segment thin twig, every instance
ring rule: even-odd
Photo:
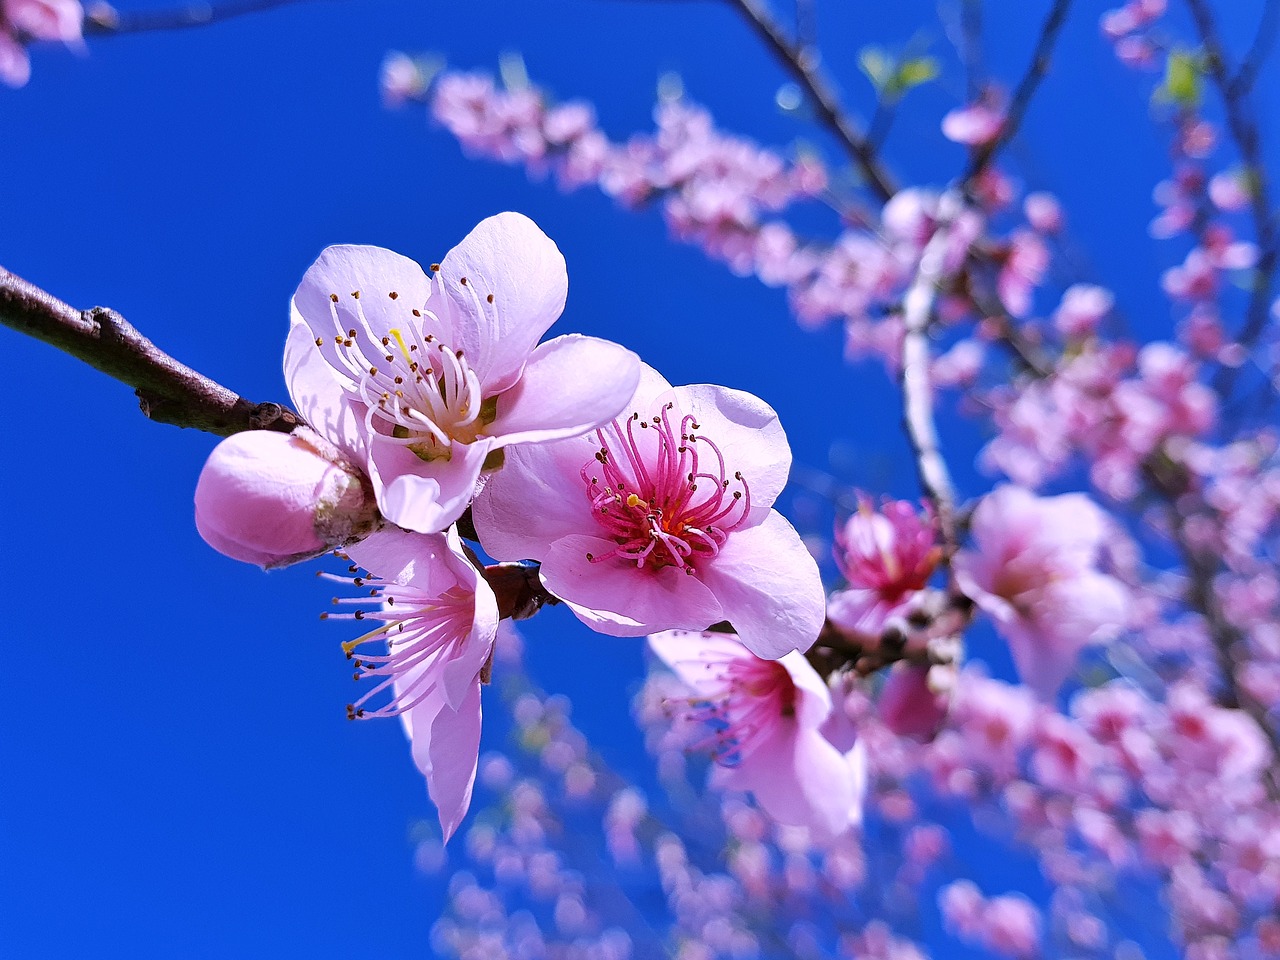
[[[1251,214],[1260,255],[1255,266],[1251,293],[1244,324],[1236,338],[1248,351],[1257,341],[1267,327],[1271,287],[1280,262],[1275,223],[1272,218],[1267,177],[1262,152],[1259,128],[1249,109],[1248,86],[1237,86],[1232,79],[1229,65],[1211,8],[1204,0],[1186,0],[1200,36],[1205,55],[1205,68],[1222,95],[1228,127],[1242,159],[1248,181]],[[1214,378],[1213,385],[1223,397],[1227,396],[1233,387],[1239,368],[1221,367]]]
[[[1029,66],[1016,87],[1000,133],[995,139],[973,151],[963,181],[967,184],[978,177],[995,158],[999,151],[1013,139],[1040,84],[1047,74],[1053,49],[1070,10],[1072,0],[1056,0],[1042,25],[1039,37]]]
[[[114,311],[100,307],[79,311],[31,283],[0,267],[0,323],[54,346],[135,389],[143,413],[154,421],[198,429],[221,436],[251,429],[269,429],[289,432],[301,422],[296,414],[277,403],[253,403],[168,356]]]
[[[100,3],[90,6],[86,13],[83,29],[85,36],[106,36],[185,29],[204,26],[238,17],[313,0],[227,0],[221,3],[192,3],[165,10],[139,11],[119,11],[107,3]]]
[[[830,84],[819,70],[810,52],[794,43],[758,0],[729,0],[805,91],[820,121],[840,142],[853,163],[858,167],[871,190],[881,202],[886,202],[899,191],[894,181],[877,156],[875,150],[856,123],[843,107]]]

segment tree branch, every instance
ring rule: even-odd
[[[1039,37],[1029,66],[1016,87],[1000,133],[997,138],[973,151],[962,181],[967,184],[982,173],[995,158],[999,151],[1013,139],[1021,125],[1031,101],[1049,69],[1052,52],[1070,9],[1072,0],[1055,0],[1054,4],[1042,25]]]
[[[880,202],[886,202],[899,190],[891,176],[882,165],[873,146],[845,110],[829,83],[819,70],[810,51],[793,43],[759,0],[729,0],[805,91],[822,124],[837,138]]]
[[[101,306],[79,311],[0,266],[0,323],[54,346],[135,389],[142,413],[154,421],[198,429],[221,436],[251,429],[268,429],[289,432],[302,421],[296,414],[276,402],[253,403],[168,356],[117,313]]]
[[[93,4],[86,12],[83,28],[85,36],[104,36],[185,29],[204,26],[238,17],[313,0],[227,0],[218,4],[196,2],[166,10],[120,12],[106,2]]]
[[[1266,170],[1261,151],[1261,140],[1258,125],[1250,114],[1247,96],[1250,86],[1232,81],[1228,62],[1211,9],[1205,0],[1186,0],[1204,48],[1207,72],[1223,97],[1228,127],[1240,153],[1249,182],[1250,208],[1260,257],[1254,268],[1254,277],[1245,322],[1236,339],[1248,350],[1254,345],[1267,326],[1270,293],[1276,271],[1280,263],[1275,223],[1272,219]],[[1221,367],[1214,379],[1214,386],[1223,397],[1230,393],[1239,368]]]
[[[940,452],[933,410],[933,389],[930,381],[928,337],[940,290],[946,280],[946,259],[952,219],[958,214],[963,201],[952,191],[940,199],[938,224],[923,251],[913,280],[903,300],[904,333],[900,381],[903,403],[903,423],[915,460],[922,488],[936,513],[944,546],[944,563],[949,564],[950,556],[959,545],[955,519],[955,493],[947,465]]]

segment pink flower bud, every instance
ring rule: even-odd
[[[216,447],[202,470],[195,492],[195,521],[200,534],[211,547],[230,557],[271,569],[313,557],[372,531],[378,515],[364,478],[310,430],[301,427],[291,434],[268,431],[248,431],[228,437]]]
[[[879,705],[880,717],[885,726],[897,734],[921,742],[929,742],[935,737],[946,718],[950,699],[947,691],[935,691],[930,684],[928,666],[914,664],[898,666],[890,672],[880,696]]]

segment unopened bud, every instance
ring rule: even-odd
[[[216,447],[202,470],[195,492],[196,526],[208,545],[229,557],[269,568],[281,567],[310,558],[363,537],[376,527],[379,516],[367,479],[326,442],[305,427],[288,434],[272,431],[246,431],[227,438]]]
[[[888,675],[878,703],[881,720],[889,729],[901,736],[927,743],[936,736],[946,718],[950,699],[949,691],[937,691],[931,682],[929,666],[916,664],[899,664]]]

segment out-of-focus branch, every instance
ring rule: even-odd
[[[1036,91],[1048,72],[1053,50],[1069,12],[1073,0],[1056,0],[1043,23],[1030,65],[1015,89],[999,135],[993,140],[974,150],[963,179],[967,183],[982,173],[1003,147],[1011,141],[1018,131]]]
[[[119,11],[106,2],[90,5],[86,12],[83,28],[85,36],[103,36],[184,29],[203,26],[243,16],[313,0],[226,0],[220,3],[191,3],[164,10],[136,11]]]
[[[915,460],[923,491],[935,510],[945,550],[944,564],[959,544],[955,520],[955,494],[947,465],[940,452],[933,409],[933,392],[929,369],[929,329],[935,314],[939,292],[947,280],[946,263],[952,219],[958,214],[962,200],[953,192],[949,192],[940,200],[938,225],[923,251],[913,280],[903,300],[904,333],[900,379],[903,402],[903,423]]]
[[[884,203],[898,191],[894,180],[882,164],[873,146],[840,102],[832,87],[820,70],[811,50],[794,43],[759,0],[729,0],[805,91],[820,121],[840,142],[876,197]]]
[[[965,68],[968,97],[975,100],[981,93],[985,78],[982,38],[983,0],[961,0],[959,45],[961,58]]]
[[[1176,466],[1152,460],[1143,469],[1150,486],[1165,500],[1170,533],[1186,571],[1185,599],[1189,607],[1202,616],[1214,650],[1223,687],[1217,701],[1224,707],[1242,710],[1257,723],[1270,745],[1270,760],[1264,779],[1268,795],[1273,802],[1280,803],[1280,734],[1270,718],[1267,706],[1255,698],[1236,676],[1237,654],[1247,642],[1245,636],[1227,617],[1222,607],[1214,585],[1221,568],[1220,558],[1194,542],[1188,529],[1187,518],[1192,512],[1185,499],[1189,493],[1185,474]]]
[[[1197,29],[1205,55],[1205,68],[1223,98],[1227,124],[1241,156],[1249,183],[1250,208],[1259,252],[1245,322],[1236,339],[1247,349],[1254,345],[1267,326],[1270,293],[1280,258],[1277,241],[1276,225],[1272,217],[1267,176],[1262,154],[1259,128],[1251,113],[1247,95],[1252,81],[1242,84],[1232,79],[1230,68],[1211,8],[1205,0],[1186,0]],[[1224,396],[1229,393],[1236,377],[1236,368],[1222,367],[1214,380],[1214,387]]]
[[[0,323],[54,346],[135,389],[143,414],[153,420],[224,436],[248,429],[269,429],[289,432],[301,422],[296,414],[277,403],[253,403],[167,355],[117,313],[99,306],[83,311],[75,309],[40,288],[0,267]]]

